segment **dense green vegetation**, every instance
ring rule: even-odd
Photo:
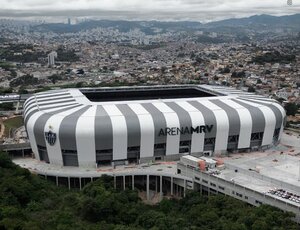
[[[81,192],[75,191],[68,191],[63,188],[58,188],[23,169],[13,164],[6,154],[0,154],[0,229],[28,229],[32,230],[39,229],[49,230],[56,229],[103,229],[107,230],[112,229],[126,230],[133,229],[164,229],[168,230],[177,229],[199,229],[204,230],[208,229],[241,230],[245,229],[262,230],[274,229],[279,230],[295,230],[299,227],[290,219],[292,214],[283,212],[271,206],[251,207],[242,202],[226,196],[202,196],[198,193],[191,193],[181,200],[164,200],[156,206],[145,205],[138,197],[137,191],[117,191],[113,189],[111,177],[105,176],[93,183],[88,184]]]
[[[74,50],[66,50],[61,47],[57,49],[57,57],[56,61],[70,62],[74,62],[79,61],[79,57],[76,55]]]
[[[17,75],[16,70],[15,72],[15,67],[13,67],[10,63],[6,62],[4,62],[0,61],[0,68],[4,69],[6,71],[10,71],[10,75],[13,77],[16,77]],[[0,52],[1,54],[1,49]]]
[[[9,71],[12,67],[12,65],[6,62],[0,62],[0,68],[5,69],[3,70]]]
[[[2,48],[0,51],[0,59],[3,59],[7,61],[16,62],[26,63],[27,62],[36,62],[38,61],[40,57],[45,57],[46,55],[46,53],[41,51],[37,52],[34,52],[33,49],[34,49],[33,45],[25,44],[10,44],[9,47],[6,48]]]
[[[300,107],[299,107],[294,103],[287,103],[285,106],[286,112],[288,116],[295,116],[295,115]]]
[[[252,59],[252,63],[253,62],[260,64],[271,63],[276,63],[287,64],[293,62],[295,62],[296,58],[296,56],[294,55],[286,55],[279,53],[281,52],[276,51],[274,52],[268,52],[262,55],[257,56]]]
[[[5,125],[5,129],[4,136],[8,137],[13,135],[12,134],[13,130],[14,130],[22,126],[23,124],[24,126],[24,122],[22,116],[18,116],[11,118],[3,121],[4,127]]]
[[[202,35],[198,37],[197,42],[202,43],[212,43],[214,44],[226,42],[221,38],[210,37],[206,35]]]
[[[0,94],[8,94],[13,92],[13,89],[11,88],[6,88],[0,87]]]
[[[8,63],[7,62],[16,62],[24,63],[33,62],[37,62],[39,63],[44,62],[42,59],[47,57],[48,53],[45,51],[39,51],[34,49],[36,48],[32,45],[24,44],[10,44],[8,47],[0,49],[0,60],[2,59],[8,61],[6,62],[1,62],[0,63],[0,67],[6,70],[10,70],[13,76],[13,66],[12,66]],[[57,50],[58,57],[57,57],[56,61],[74,62],[79,60],[79,57],[76,55],[74,50],[65,50],[64,48],[60,47]]]
[[[0,110],[7,111],[14,110],[15,109],[14,106],[13,102],[4,102],[6,103],[1,103],[0,106]]]
[[[164,43],[158,43],[158,44],[142,45],[133,45],[129,44],[125,45],[126,44],[122,45],[122,46],[134,48],[144,50],[150,50],[160,48],[162,48],[166,46]]]
[[[38,78],[33,77],[33,75],[26,74],[26,75],[16,78],[10,82],[10,87],[25,86],[31,85],[35,85],[38,84]]]

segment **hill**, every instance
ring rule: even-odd
[[[33,27],[32,30],[45,31],[45,32],[50,31],[58,33],[63,33],[76,32],[93,29],[98,27],[105,28],[112,28],[117,29],[121,32],[127,32],[134,29],[139,29],[146,34],[150,35],[158,33],[163,33],[167,31],[196,31],[200,30],[209,31],[236,31],[227,29],[234,29],[241,28],[254,30],[258,32],[265,30],[276,29],[290,29],[299,32],[300,30],[300,14],[296,14],[294,15],[282,16],[258,15],[245,18],[231,19],[224,20],[203,24],[199,22],[191,21],[137,21],[115,20],[90,20],[79,23],[80,24],[71,25],[60,23],[43,24]]]
[[[289,28],[294,29],[298,31],[300,31],[300,14],[297,14],[285,16],[274,16],[268,15],[262,14],[264,15],[257,15],[245,18],[233,19],[229,19],[220,21],[212,22],[205,25],[210,28],[225,27],[247,27],[247,28],[260,30],[274,28],[280,28],[284,29]]]

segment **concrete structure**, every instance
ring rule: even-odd
[[[52,164],[62,166],[76,166],[92,168],[103,165],[113,165],[148,162],[158,160],[179,160],[180,156],[189,154],[196,156],[212,156],[226,154],[227,152],[250,151],[260,149],[266,149],[275,144],[280,140],[284,125],[285,115],[284,109],[274,100],[230,88],[204,85],[194,86],[183,85],[179,86],[133,87],[89,89],[67,89],[51,91],[36,94],[27,100],[24,105],[24,118],[33,153],[37,159]]]
[[[56,51],[52,51],[52,52],[48,54],[48,66],[54,66],[55,64],[55,58],[57,58],[57,52]]]

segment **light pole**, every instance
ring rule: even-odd
[[[300,181],[300,159],[299,162],[299,170],[298,181]]]

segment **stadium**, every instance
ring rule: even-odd
[[[24,120],[33,153],[36,159],[55,165],[63,166],[96,167],[104,165],[119,165],[131,163],[140,163],[161,160],[178,160],[180,156],[189,154],[195,156],[215,156],[225,154],[229,152],[247,152],[268,148],[278,143],[282,134],[286,116],[284,110],[275,100],[261,96],[227,87],[204,85],[177,85],[169,86],[98,88],[68,89],[54,90],[35,94],[24,103]]]

